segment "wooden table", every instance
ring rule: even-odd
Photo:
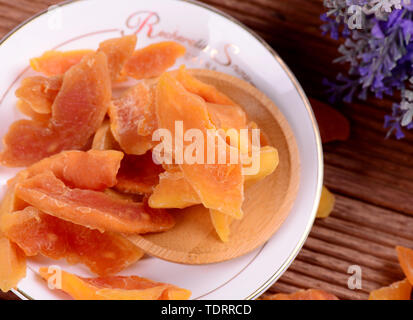
[[[351,122],[351,138],[345,142],[335,142],[324,145],[325,167],[325,183],[336,195],[337,201],[335,209],[331,217],[316,222],[304,247],[291,267],[267,293],[282,292],[291,292],[304,288],[320,288],[331,292],[343,299],[367,299],[369,291],[404,278],[398,263],[394,248],[398,244],[413,248],[413,165],[413,134],[409,133],[405,140],[384,139],[386,131],[383,127],[383,116],[390,111],[392,101],[371,99],[366,102],[357,102],[351,105],[342,105],[341,110]],[[322,0],[205,0],[205,2],[230,14],[244,23],[263,37],[281,56],[293,71],[309,96],[320,101],[327,101],[321,81],[325,77],[333,79],[341,67],[330,63],[337,55],[337,42],[321,36],[319,15],[323,12]],[[32,15],[60,1],[46,0],[0,0],[0,36],[4,36],[7,32]],[[347,272],[350,265],[359,265],[362,269],[362,290],[349,290],[347,284],[349,276]],[[13,294],[2,294],[1,299],[16,299]]]

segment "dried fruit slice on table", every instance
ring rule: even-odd
[[[108,64],[111,76],[112,81],[117,81],[121,80],[121,73],[125,64],[134,52],[136,46],[137,40],[136,35],[130,35],[119,38],[110,39],[100,43],[98,51],[104,52],[108,59]]]
[[[243,213],[241,208],[244,198],[244,178],[242,175],[242,166],[239,160],[237,164],[229,164],[229,146],[226,146],[224,151],[227,162],[223,164],[219,164],[215,158],[215,164],[189,164],[184,161],[180,166],[184,176],[197,193],[205,207],[219,211],[237,218],[241,218]],[[216,129],[210,121],[206,104],[201,98],[189,92],[175,79],[170,75],[165,73],[160,79],[158,83],[156,105],[156,111],[159,128],[167,129],[171,133],[172,137],[176,137],[175,130],[175,125],[176,121],[182,121],[183,127],[183,133],[190,129],[199,129],[204,135],[204,141],[207,141],[207,129]],[[219,158],[219,151],[217,146],[215,146],[215,157]],[[204,150],[204,155],[208,155],[208,151]],[[184,149],[188,144],[184,144]],[[226,199],[225,203],[221,199]]]
[[[85,147],[91,137],[101,125],[103,121],[111,101],[111,83],[105,53],[95,53],[87,56],[78,64],[65,73],[62,86],[52,106],[52,116],[48,124],[27,120],[16,121],[10,128],[4,139],[5,149],[0,155],[1,164],[8,166],[25,166],[30,165],[44,158],[68,149],[81,149]]]
[[[301,290],[294,293],[288,294],[283,294],[283,293],[271,295],[263,298],[265,299],[262,300],[339,300],[336,296],[327,292],[321,290],[313,289],[310,289],[306,290]]]
[[[397,246],[396,249],[400,265],[404,273],[409,281],[412,286],[413,284],[413,250],[405,247],[399,246]]]
[[[16,91],[16,97],[29,104],[32,110],[37,113],[44,114],[51,114],[52,106],[57,95],[62,86],[63,76],[56,76],[48,78],[40,76],[35,76],[23,79],[20,87]]]
[[[335,198],[333,194],[324,186],[323,187],[319,205],[317,213],[317,218],[325,218],[329,216],[333,210],[334,208],[335,202]]]
[[[33,69],[46,75],[47,76],[54,76],[63,74],[73,66],[77,64],[87,55],[93,53],[93,50],[77,50],[61,52],[52,50],[46,52],[41,56],[30,60],[30,64]]]
[[[137,203],[115,198],[102,192],[79,189],[72,189],[68,187],[51,172],[46,172],[37,175],[18,184],[16,188],[16,195],[23,200],[42,211],[46,213],[62,219],[94,229],[102,231],[109,231],[127,233],[137,233],[160,232],[168,230],[174,226],[174,218],[164,210],[151,209],[143,203]]]
[[[191,292],[169,284],[159,283],[143,278],[135,276],[124,277],[120,276],[115,276],[95,278],[83,278],[61,270],[61,279],[60,288],[58,281],[53,281],[56,275],[55,271],[49,272],[48,268],[43,267],[38,271],[45,280],[50,281],[62,290],[77,300],[185,300],[189,299]]]
[[[124,193],[141,194],[150,194],[153,192],[153,188],[159,183],[159,174],[164,171],[161,165],[154,163],[152,156],[152,152],[148,151],[145,155],[138,156],[134,155],[125,155],[125,157],[122,161],[120,169],[117,176],[117,180],[116,189]]]
[[[142,49],[135,51],[131,58],[126,62],[124,69],[125,74],[138,80],[152,78],[160,76],[164,71],[173,66],[178,58],[184,55],[186,51],[185,47],[175,42],[166,41],[150,45]]]
[[[105,275],[114,274],[122,270],[138,260],[143,256],[143,252],[122,236],[114,233],[105,232],[104,233],[71,223],[43,213],[33,207],[27,207],[22,211],[11,214],[2,222],[5,235],[22,249],[27,256],[34,256],[41,254],[53,259],[58,259],[65,258],[70,264],[82,263],[89,267],[91,271],[99,275]]]
[[[152,134],[157,128],[156,116],[154,112],[154,99],[152,87],[148,82],[142,82],[128,90],[119,98],[114,100],[109,109],[109,114],[111,121],[111,129],[114,137],[124,151],[128,154],[141,155],[145,154],[148,150],[152,149],[155,143],[152,139]]]
[[[411,298],[412,286],[407,279],[401,281],[393,283],[392,285],[375,290],[371,292],[369,296],[369,300],[410,300]]]

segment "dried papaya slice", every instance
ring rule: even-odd
[[[309,289],[307,290],[301,290],[291,294],[284,294],[282,293],[270,295],[263,298],[263,300],[339,300],[336,296],[327,292],[321,290],[313,289]]]
[[[186,163],[180,164],[184,176],[197,193],[205,207],[219,211],[237,218],[241,218],[243,213],[241,208],[244,198],[244,178],[242,175],[242,166],[240,161],[236,164],[230,164],[230,147],[226,145],[225,155],[226,163],[222,164],[218,163],[217,158],[220,156],[218,147],[216,144],[215,153],[215,164],[210,164],[204,159],[204,164],[197,163],[193,164]],[[175,79],[170,74],[166,73],[159,80],[157,89],[156,110],[159,128],[163,128],[169,130],[174,138],[175,134],[175,125],[176,121],[182,121],[183,125],[183,133],[190,129],[199,129],[204,135],[204,141],[207,141],[207,129],[215,129],[209,118],[206,103],[199,97],[189,92]],[[205,150],[204,154],[208,155],[208,150]],[[227,199],[223,203],[222,199]]]
[[[174,220],[172,216],[165,211],[152,209],[143,203],[137,203],[115,198],[102,192],[92,191],[94,190],[72,189],[68,187],[60,180],[56,178],[52,172],[46,172],[37,175],[20,183],[16,186],[16,195],[23,200],[42,211],[61,219],[93,229],[97,229],[101,231],[108,231],[128,233],[137,233],[160,232],[168,230],[174,226]]]
[[[8,182],[8,188],[0,204],[0,290],[6,292],[17,287],[18,282],[26,276],[26,258],[22,250],[8,239],[4,236],[4,220],[8,218],[15,210],[19,210],[24,208],[27,205],[24,203],[15,196],[15,187],[20,178],[21,177],[15,177]]]
[[[208,112],[211,120],[217,128],[220,128],[226,130],[230,129],[234,129],[238,130],[247,128],[247,118],[244,110],[240,107],[236,105],[221,105],[217,104],[207,103]]]
[[[335,198],[333,194],[324,186],[323,187],[321,197],[317,213],[317,218],[325,218],[329,216],[333,210],[334,208],[335,202]]]
[[[52,171],[57,178],[65,182],[68,186],[82,189],[101,190],[115,186],[117,182],[116,178],[124,155],[122,152],[111,150],[104,151],[90,150],[88,152],[78,151],[66,151],[42,160],[27,169],[28,174],[27,179],[45,171]]]
[[[117,180],[116,189],[124,193],[141,194],[149,194],[153,192],[153,188],[159,183],[159,174],[164,171],[161,165],[156,164],[152,159],[152,154],[149,150],[145,155],[140,156],[130,155],[126,155],[122,161],[120,169],[117,176]]]
[[[114,100],[109,110],[109,114],[111,121],[111,127],[113,135],[123,150],[128,154],[143,155],[155,145],[152,139],[152,134],[157,127],[156,116],[154,112],[154,99],[153,92],[150,85],[146,82],[142,82],[128,90],[118,99]]]
[[[160,175],[160,183],[155,188],[153,193],[149,199],[149,205],[154,208],[176,208],[181,209],[195,205],[200,204],[200,200],[197,194],[187,181],[185,179],[182,172],[179,169],[174,171],[166,171]],[[211,221],[220,239],[224,242],[228,242],[230,234],[230,226],[233,220],[231,216],[222,213],[216,210],[210,210]]]
[[[155,208],[176,208],[181,209],[201,203],[199,196],[185,178],[182,171],[178,168],[177,170],[169,170],[159,175],[159,183],[153,190],[153,192],[148,201],[150,207]]]
[[[71,223],[43,213],[37,209],[32,207],[27,207],[22,211],[16,212],[9,216],[3,221],[5,233],[7,237],[21,248],[27,256],[35,256],[40,254],[56,260],[64,258],[71,264],[82,263],[89,267],[91,271],[99,275],[105,275],[114,274],[122,270],[138,260],[143,256],[143,252],[123,236],[113,233],[106,232],[104,233]]]
[[[7,218],[11,214],[15,211],[19,210],[23,210],[28,204],[23,201],[16,196],[15,192],[17,184],[21,181],[27,177],[27,172],[23,171],[16,176],[7,183],[8,187],[6,192],[0,204],[0,237],[3,230],[3,220]]]
[[[104,52],[108,59],[108,64],[111,76],[112,81],[118,81],[122,79],[120,79],[121,73],[125,64],[134,52],[136,46],[137,40],[136,35],[130,35],[119,38],[110,39],[100,43],[98,51]]]
[[[135,51],[131,58],[127,62],[124,68],[124,72],[129,76],[139,80],[157,77],[169,68],[173,66],[178,58],[182,56],[186,53],[186,48],[175,42],[167,41],[150,45],[142,49]]]
[[[108,110],[111,100],[112,95],[111,84],[106,56],[102,53],[96,53],[85,57],[81,62],[65,74],[62,87],[54,102],[52,109],[52,123],[56,128],[60,128],[60,135],[66,144],[70,144],[66,140],[67,138],[70,142],[71,147],[76,149],[84,147],[85,143],[100,127]]]
[[[44,158],[68,149],[81,149],[85,147],[89,140],[101,125],[103,121],[111,101],[111,83],[105,54],[99,53],[87,56],[78,64],[65,73],[62,86],[52,106],[52,116],[48,124],[40,123],[35,121],[23,120],[13,123],[4,139],[5,149],[0,155],[0,159],[3,165],[10,166],[28,166]]]
[[[275,171],[278,166],[279,162],[279,157],[277,149],[269,146],[265,146],[260,149],[260,164],[258,173],[251,175],[245,175],[245,183],[247,187],[263,179],[271,174]]]
[[[86,152],[80,151],[66,151],[59,154],[43,160],[27,169],[32,176],[50,169],[60,179],[64,181],[69,186],[83,189],[102,190],[112,187],[117,183],[116,176],[123,158],[123,153],[119,151],[111,150],[100,151],[96,150],[90,150]],[[92,170],[93,175],[89,174]]]
[[[19,111],[23,114],[34,120],[39,123],[43,123],[47,124],[50,120],[51,116],[50,114],[43,114],[35,112],[32,108],[30,104],[22,100],[18,100],[16,106]]]
[[[82,278],[73,274],[63,271],[57,271],[61,273],[61,283],[60,289],[67,293],[73,298],[77,300],[185,300],[189,299],[191,292],[169,284],[159,283],[143,278],[135,276],[124,277],[122,276],[111,276],[95,278]],[[40,275],[46,280],[53,282],[53,276],[55,276],[55,271],[49,272],[48,268],[44,267],[39,270]],[[55,284],[59,287],[58,283]]]
[[[397,246],[396,249],[400,265],[406,277],[409,281],[412,286],[413,284],[413,250],[405,247],[399,246]]]
[[[17,287],[18,282],[26,276],[26,259],[24,253],[13,243],[8,239],[0,235],[0,291],[7,292],[12,289]]]
[[[35,76],[26,78],[22,81],[21,85],[16,91],[16,97],[20,99],[30,105],[34,112],[42,114],[50,114],[55,99],[62,85],[63,77],[61,76],[56,76],[48,78],[40,76]]]
[[[105,120],[102,125],[97,131],[94,137],[92,144],[92,149],[97,150],[119,150],[120,148],[111,131],[111,126],[110,121],[106,120]]]
[[[0,155],[0,161],[2,165],[12,167],[21,167],[30,165],[46,157],[59,152],[62,148],[59,143],[58,134],[54,129],[49,128],[47,123],[45,123],[29,120],[21,120],[13,123],[10,127],[8,132],[3,139],[4,147],[4,151]]]
[[[87,55],[94,52],[91,50],[75,50],[66,52],[56,51],[47,51],[41,56],[30,60],[30,65],[35,71],[40,72],[48,76],[54,76],[63,74],[73,66],[77,64]]]
[[[183,173],[178,166],[170,166],[165,172],[160,174],[159,179],[159,184],[155,186],[152,194],[149,199],[149,205],[153,208],[176,208],[181,209],[202,203],[199,196],[185,178]],[[279,162],[278,153],[276,149],[272,147],[267,146],[260,149],[260,167],[258,173],[254,175],[245,175],[245,184],[247,187],[263,179],[275,171]]]
[[[223,105],[231,105],[236,106],[236,104],[228,97],[213,86],[205,83],[197,79],[188,73],[184,65],[182,65],[179,69],[176,77],[179,82],[183,85],[186,90],[203,98],[206,102],[214,104]]]
[[[210,210],[210,214],[212,223],[219,237],[223,242],[227,242],[229,241],[230,233],[230,228],[231,224],[234,219],[234,218],[228,215],[227,215],[215,210]]]
[[[369,296],[369,300],[410,300],[411,298],[412,286],[407,279],[394,283],[387,287],[385,287],[372,291]]]

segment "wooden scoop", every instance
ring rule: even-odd
[[[290,212],[298,190],[300,166],[297,145],[292,131],[283,115],[271,100],[250,84],[237,78],[214,71],[193,69],[190,73],[205,83],[213,85],[243,107],[249,116],[249,120],[257,123],[267,136],[270,144],[278,149],[280,161],[279,165],[274,173],[256,184],[246,189],[243,210],[245,215],[242,220],[235,220],[231,226],[231,233],[229,242],[223,243],[217,235],[210,218],[209,210],[200,205],[181,210],[175,210],[176,226],[171,230],[164,233],[143,235],[134,235],[128,237],[131,241],[150,255],[173,262],[188,264],[203,264],[214,263],[232,259],[248,253],[265,243],[279,228]]]

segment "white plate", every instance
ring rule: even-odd
[[[21,116],[15,108],[16,98],[13,94],[21,79],[33,73],[28,66],[29,59],[51,49],[64,50],[86,48],[97,48],[99,41],[125,34],[138,33],[138,47],[165,40],[175,40],[185,45],[189,51],[186,57],[179,60],[177,64],[185,63],[189,67],[212,68],[247,80],[264,92],[275,102],[289,122],[295,134],[300,153],[301,173],[300,187],[296,201],[288,218],[276,234],[266,244],[250,254],[228,262],[202,266],[179,265],[152,258],[147,258],[126,270],[123,274],[134,274],[164,282],[168,282],[192,290],[194,299],[254,299],[280,277],[296,256],[308,235],[313,222],[320,197],[323,173],[322,149],[316,122],[309,103],[296,79],[275,52],[261,39],[232,18],[206,5],[190,1],[174,0],[90,0],[67,2],[52,10],[39,14],[12,31],[2,42],[0,48],[0,59],[2,66],[0,77],[0,137],[5,134],[10,124]],[[58,265],[83,276],[92,276],[87,269],[81,266],[69,266],[63,261],[54,261],[41,258],[30,260],[28,274],[15,292],[23,298],[42,299],[57,299],[68,298],[65,294],[49,290],[45,284],[35,273],[40,265]],[[0,167],[0,182],[3,193],[6,182],[17,170]]]

